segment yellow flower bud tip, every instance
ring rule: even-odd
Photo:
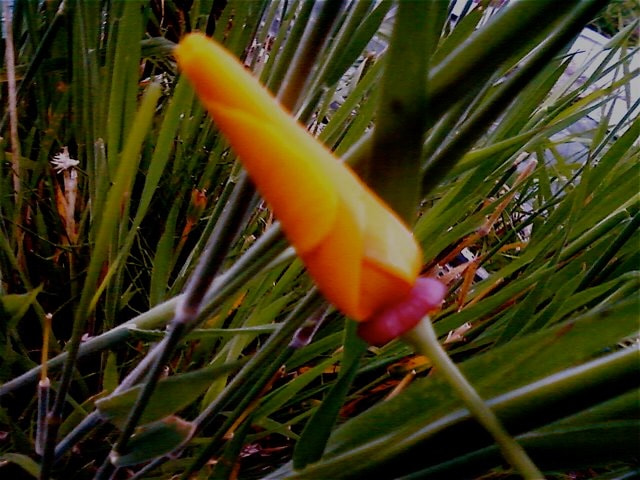
[[[192,83],[198,95],[281,223],[286,236],[296,249],[319,288],[328,300],[344,313],[357,320],[365,320],[379,310],[395,303],[408,294],[417,278],[422,260],[420,249],[408,228],[382,200],[376,195],[347,167],[340,162],[283,108],[240,62],[221,46],[204,35],[195,33],[185,36],[175,50],[179,66]]]

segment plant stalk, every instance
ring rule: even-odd
[[[474,416],[493,437],[500,448],[505,459],[518,470],[525,480],[537,480],[545,478],[528,456],[522,447],[510,436],[492,410],[487,406],[471,384],[467,380],[442,347],[439,342],[430,320],[428,316],[423,318],[417,326],[402,337],[418,351],[428,357],[436,368],[446,379]]]

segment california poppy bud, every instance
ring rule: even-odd
[[[278,218],[285,234],[295,248],[321,292],[339,311],[360,323],[359,335],[373,345],[380,345],[410,330],[429,312],[439,307],[446,293],[446,286],[434,278],[418,278],[422,261],[422,252],[410,229],[387,204],[365,185],[350,168],[342,163],[286,111],[235,58],[220,45],[201,34],[191,34],[182,39],[175,52],[181,70],[188,77],[219,128],[239,157],[258,189]]]
[[[447,292],[447,286],[435,278],[427,277],[419,277],[407,296],[397,303],[373,315],[368,319],[358,325],[358,333],[360,337],[372,345],[381,346],[411,330],[429,313],[439,309]]]
[[[200,98],[240,159],[261,194],[272,209],[285,234],[298,253],[321,292],[335,307],[354,320],[362,321],[407,296],[419,274],[422,263],[422,252],[411,231],[389,206],[364,184],[350,168],[342,163],[286,111],[237,59],[216,42],[201,34],[189,34],[181,40],[174,53],[182,71],[190,80]]]

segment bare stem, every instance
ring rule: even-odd
[[[470,411],[482,425],[493,437],[501,450],[504,457],[513,467],[517,469],[524,479],[531,480],[537,480],[545,478],[528,456],[524,449],[510,436],[494,413],[485,403],[473,387],[454,363],[439,343],[429,317],[424,317],[418,325],[403,338],[416,348],[415,349],[429,358],[432,363],[445,378],[460,397]]]

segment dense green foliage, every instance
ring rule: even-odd
[[[202,478],[365,478],[452,478],[507,477],[511,473],[493,442],[430,363],[400,340],[367,350],[354,334],[354,324],[324,304],[268,209],[254,193],[232,151],[177,70],[171,49],[186,31],[203,30],[225,44],[327,145],[412,223],[427,260],[423,271],[443,275],[451,287],[444,308],[432,317],[434,327],[455,362],[546,476],[559,479],[576,470],[585,477],[629,478],[640,471],[639,331],[640,249],[640,102],[630,88],[638,76],[638,23],[632,11],[612,28],[614,35],[584,66],[573,67],[569,46],[589,21],[613,25],[607,1],[482,2],[454,19],[447,2],[401,2],[384,1],[152,0],[17,0],[4,23],[0,193],[0,476],[56,478],[164,478],[201,472]],[[166,334],[177,305],[195,286],[207,290],[192,327]],[[129,416],[134,405],[145,408],[134,422]],[[474,254],[458,266],[462,252]]]

